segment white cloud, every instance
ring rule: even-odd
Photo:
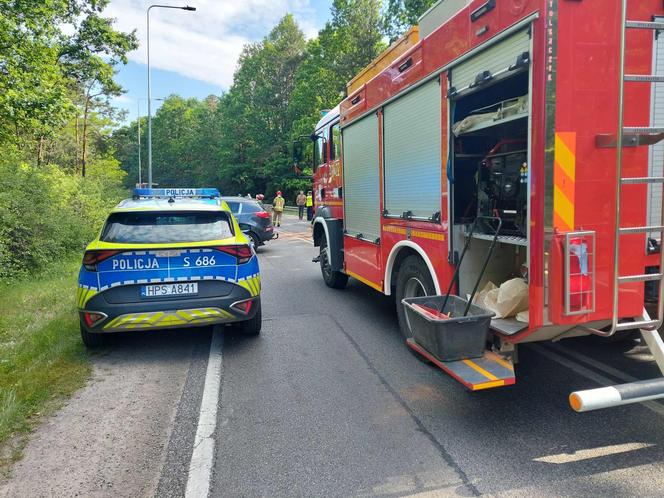
[[[119,95],[112,98],[113,102],[121,104],[127,104],[133,102],[127,95],[121,94],[123,95]]]
[[[182,5],[189,3],[197,8],[197,12],[169,9],[152,9],[150,15],[150,62],[152,67],[173,71],[182,75],[228,88],[231,84],[238,57],[244,44],[262,39],[285,13],[293,13],[306,36],[311,37],[317,34],[318,28],[315,23],[315,13],[310,0],[186,0],[178,1],[167,4]],[[130,59],[139,63],[147,63],[146,9],[153,2],[144,0],[113,0],[105,12],[108,16],[116,18],[116,27],[123,31],[137,30],[140,46],[138,50],[129,54]]]

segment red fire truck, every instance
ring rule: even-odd
[[[661,0],[613,0],[600,3],[584,0],[441,0],[421,17],[418,25],[348,84],[348,97],[319,121],[314,133],[314,239],[326,285],[341,289],[351,277],[384,294],[395,295],[399,324],[409,346],[473,390],[513,384],[517,344],[595,334],[603,337],[639,328],[664,374],[664,345],[656,330],[662,323],[662,195],[664,148],[664,40],[664,6]],[[401,299],[444,294],[451,282],[457,295],[467,297],[480,279],[480,289],[489,281],[499,285],[516,277],[527,284],[528,312],[517,318],[492,319],[484,357],[442,362],[412,340]],[[663,378],[571,393],[572,409],[583,411],[664,397]],[[644,308],[646,293],[658,301],[658,318],[651,318]],[[459,255],[468,246],[461,272],[454,276]],[[499,233],[489,218],[500,219]],[[489,264],[483,269],[484,257],[490,252]]]

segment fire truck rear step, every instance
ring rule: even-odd
[[[528,323],[521,322],[515,319],[495,318],[491,320],[490,328],[494,331],[507,336],[515,335],[528,327]]]
[[[475,391],[515,384],[514,368],[512,362],[490,351],[486,351],[483,357],[444,362],[439,360],[411,338],[406,340],[408,346],[436,366],[451,376],[471,391]]]

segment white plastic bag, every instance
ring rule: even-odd
[[[486,297],[490,291],[499,289],[493,282],[489,281],[483,288],[483,289],[476,294],[473,300],[473,304],[475,304],[483,308],[488,308],[485,304]]]
[[[481,306],[492,311],[496,314],[494,318],[508,318],[528,309],[528,285],[520,278],[514,278],[501,284],[499,288],[495,288],[488,291],[484,297],[482,304],[478,303]]]

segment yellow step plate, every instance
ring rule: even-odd
[[[410,338],[406,340],[408,346],[454,378],[470,390],[474,391],[516,384],[513,363],[490,351],[486,351],[483,357],[450,361],[441,361]]]

